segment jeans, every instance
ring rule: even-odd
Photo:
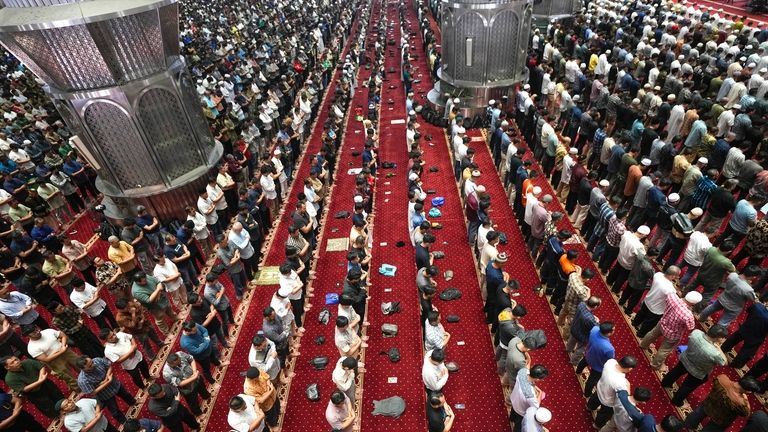
[[[719,301],[720,300],[716,300],[709,305],[702,311],[700,315],[699,320],[704,321],[712,314],[720,310],[724,310],[717,324],[723,326],[728,327],[730,323],[737,318],[741,311],[740,310],[736,311],[725,309]]]
[[[681,276],[680,283],[681,286],[687,286],[687,285],[696,273],[699,270],[700,266],[694,266],[689,264],[684,260],[680,267],[686,267],[685,273]]]
[[[91,318],[97,323],[100,328],[115,328],[119,327],[113,314],[109,308],[105,306],[105,309],[98,315]]]
[[[617,262],[613,267],[610,272],[607,279],[608,283],[612,284],[612,291],[617,294],[621,289],[627,280],[630,272],[630,270],[623,268],[620,263]]]
[[[694,409],[686,418],[684,422],[684,426],[689,430],[695,430],[707,416],[705,412],[704,404],[702,403]],[[725,432],[727,427],[731,425],[723,426],[710,422],[700,432]]]
[[[632,324],[637,331],[637,336],[642,338],[659,322],[662,316],[652,313],[647,307],[644,302],[641,307],[641,308],[632,320]]]
[[[190,291],[193,291],[198,284],[199,284],[197,272],[190,258],[185,261],[176,263],[180,274],[184,283]]]
[[[248,283],[246,275],[244,269],[241,269],[241,271],[234,273],[229,273],[230,278],[233,284],[235,290],[236,296],[238,299],[242,298],[244,290],[246,289]]]

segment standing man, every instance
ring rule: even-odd
[[[215,382],[211,372],[211,364],[221,368],[230,362],[220,362],[218,350],[212,345],[207,330],[203,326],[192,321],[186,321],[183,326],[183,333],[180,339],[180,347],[193,356],[195,360],[199,362],[203,369],[203,374],[210,383]]]
[[[715,366],[727,364],[727,359],[720,346],[726,339],[728,335],[727,328],[719,325],[711,326],[706,334],[700,330],[696,329],[689,335],[686,350],[680,354],[678,363],[667,373],[662,381],[663,387],[671,387],[682,376],[687,375],[672,399],[672,403],[679,407],[683,406],[685,399],[697,388],[707,382],[708,377]]]
[[[79,390],[75,376],[81,369],[77,364],[77,356],[67,345],[67,336],[58,330],[50,329],[41,330],[37,327],[33,325],[26,325],[22,327],[22,335],[27,336],[29,339],[27,350],[30,356],[43,363],[50,368],[54,375],[63,380],[69,386],[70,390],[75,391]]]
[[[132,335],[120,331],[116,332],[107,328],[101,328],[100,337],[104,342],[104,356],[114,364],[119,363],[123,369],[127,372],[138,389],[144,389],[151,377],[147,363],[142,354],[138,349],[138,344]]]
[[[48,370],[44,364],[34,359],[19,360],[16,356],[7,356],[0,360],[7,371],[5,378],[6,385],[16,393],[22,395],[47,417],[53,419],[59,416],[55,406],[57,401],[65,398],[58,386],[50,379]]]
[[[167,317],[172,323],[178,320],[177,316],[172,310],[163,284],[153,277],[141,272],[134,275],[131,293],[134,298],[152,314],[158,327],[162,334],[166,335],[170,334],[170,328],[166,321]]]
[[[229,404],[228,423],[231,428],[238,432],[261,432],[265,430],[265,416],[254,397],[246,394],[240,394],[230,399]]]
[[[585,356],[577,366],[577,373],[581,374],[586,366],[590,365],[590,372],[584,387],[584,397],[590,397],[595,386],[602,376],[605,363],[615,357],[615,350],[610,340],[615,330],[615,326],[613,322],[607,321],[595,326],[590,330]]]
[[[644,337],[658,322],[661,318],[666,307],[666,300],[668,294],[677,292],[674,282],[679,278],[679,268],[672,266],[663,272],[658,272],[654,274],[650,290],[644,299],[640,309],[632,320],[632,324],[636,330],[638,337]]]
[[[332,392],[325,414],[326,419],[332,429],[341,432],[352,432],[356,417],[356,413],[351,402],[344,393],[338,390]]]
[[[120,424],[126,422],[126,417],[120,409],[116,398],[119,397],[131,407],[137,403],[134,397],[125,389],[120,380],[114,377],[110,361],[104,358],[100,358],[92,359],[86,356],[81,356],[77,361],[77,365],[81,370],[77,382],[83,394],[91,395],[98,401],[100,406],[105,407],[109,410],[113,418]]]
[[[248,279],[249,280],[253,279],[255,273],[258,272],[258,263],[256,253],[251,241],[250,235],[240,222],[235,222],[232,227],[228,235],[229,241],[233,243],[238,249],[240,254],[240,258],[245,268],[245,272]]]
[[[161,384],[155,383],[150,385],[147,391],[149,396],[148,408],[150,413],[161,418],[162,424],[172,432],[185,432],[182,423],[186,424],[191,430],[199,430],[200,426],[195,417],[180,403],[181,395],[179,391],[170,384]]]
[[[98,432],[116,432],[118,431],[107,419],[104,415],[96,399],[86,398],[82,398],[76,401],[69,399],[62,399],[58,401],[56,405],[59,409],[60,414],[63,416],[63,423],[67,430],[71,432],[79,431]]]
[[[762,269],[754,265],[750,265],[740,274],[732,271],[726,278],[724,289],[718,298],[701,312],[699,319],[701,322],[705,322],[711,314],[723,309],[724,311],[716,324],[727,328],[741,313],[746,303],[755,301],[757,296],[752,287],[760,276],[762,276]]]
[[[189,408],[195,416],[201,416],[203,413],[200,407],[199,399],[207,400],[211,397],[201,376],[193,357],[189,354],[183,351],[178,351],[169,354],[162,371],[163,379],[168,383],[176,388],[184,398]]]
[[[667,294],[665,310],[661,319],[657,325],[642,339],[640,346],[644,349],[648,349],[651,343],[655,343],[659,336],[663,336],[663,340],[662,344],[657,346],[657,351],[651,361],[651,365],[654,369],[663,371],[667,369],[664,363],[668,355],[677,347],[681,340],[695,328],[695,321],[691,309],[696,304],[701,300],[701,294],[695,291],[687,293],[683,300],[675,293]]]
[[[244,290],[248,288],[248,279],[244,269],[244,266],[241,260],[239,249],[224,236],[219,243],[219,247],[216,253],[218,257],[227,268],[227,271],[234,287],[237,300],[241,300],[243,295]]]
[[[543,392],[538,386],[539,382],[548,377],[548,370],[542,364],[536,364],[529,369],[524,367],[518,372],[513,389],[510,395],[510,402],[512,406],[510,413],[510,420],[514,425],[513,432],[522,432],[522,427],[523,419],[526,413],[529,408],[539,408],[543,396]]]

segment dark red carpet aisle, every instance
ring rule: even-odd
[[[239,373],[248,369],[248,353],[251,345],[250,340],[262,327],[262,310],[268,303],[278,286],[256,286],[252,284],[254,290],[249,301],[244,303],[245,310],[241,312],[243,317],[242,323],[236,338],[230,342],[234,348],[230,359],[231,363],[227,369],[221,381],[220,397],[216,397],[217,393],[212,390],[215,399],[210,402],[213,406],[208,422],[213,425],[213,430],[226,430],[229,397],[242,392],[243,378]],[[295,208],[298,193],[303,187],[303,180],[293,182],[287,200],[283,204],[280,217],[273,224],[271,241],[267,243],[267,249],[262,259],[262,266],[278,266],[283,262],[285,245],[291,220],[290,214]],[[308,175],[312,158],[320,149],[322,128],[329,114],[330,98],[340,78],[340,73],[337,68],[326,92],[326,97],[321,101],[316,120],[309,139],[297,167],[294,178],[303,179]],[[356,20],[340,58],[345,56],[356,37],[357,20]],[[308,315],[308,320],[316,320],[316,316]],[[234,300],[234,293],[230,293],[230,299]],[[298,389],[297,393],[303,394],[303,389]],[[303,344],[305,348],[312,342]],[[345,171],[338,175],[346,175]]]
[[[448,361],[456,361],[462,370],[451,375],[444,389],[448,401],[452,406],[463,404],[465,409],[455,409],[454,430],[461,431],[477,430],[498,431],[509,430],[508,413],[504,404],[504,396],[499,378],[496,374],[493,348],[484,319],[483,306],[472,251],[468,245],[462,204],[453,175],[452,157],[447,150],[442,129],[426,123],[422,119],[420,132],[423,137],[431,133],[433,142],[422,142],[422,148],[427,166],[437,165],[439,171],[431,174],[426,169],[423,181],[425,189],[435,189],[438,196],[445,196],[445,205],[441,208],[442,217],[436,220],[443,224],[444,228],[435,232],[437,241],[432,250],[445,251],[446,257],[435,262],[442,272],[451,269],[454,273],[454,278],[448,282],[439,277],[438,286],[439,292],[448,287],[458,287],[463,293],[461,300],[447,301],[435,300],[435,304],[440,310],[443,320],[450,314],[460,315],[461,322],[456,324],[444,324],[452,336],[446,351]],[[418,96],[427,92],[432,86],[421,40],[417,35],[409,41],[416,49],[411,52],[419,57],[414,63],[413,78],[422,80],[413,91]],[[420,34],[415,11],[410,5],[406,10],[409,23],[408,31]],[[425,211],[429,211],[431,195],[425,204]],[[413,261],[398,264],[414,266]],[[405,215],[406,208],[401,210]]]
[[[316,262],[317,279],[313,282],[314,297],[310,299],[312,307],[305,315],[304,326],[306,330],[300,350],[301,355],[296,358],[295,371],[296,375],[290,386],[283,423],[283,431],[324,432],[330,428],[325,420],[325,412],[331,392],[335,389],[331,375],[339,356],[334,340],[337,305],[326,306],[332,315],[326,326],[318,321],[318,313],[326,307],[324,299],[327,293],[341,294],[342,286],[347,271],[346,262],[347,250],[331,252],[326,251],[328,241],[337,238],[348,238],[353,220],[329,217],[325,220],[322,237],[317,241],[319,257]],[[361,86],[370,78],[371,71],[361,67],[358,73],[358,85],[350,105],[346,127],[342,130],[343,142],[337,154],[338,161],[336,177],[327,204],[327,215],[333,215],[340,211],[352,211],[356,176],[348,174],[346,170],[361,167],[361,157],[351,155],[363,151],[365,136],[362,123],[354,118],[356,108],[367,109],[368,88]],[[375,38],[373,34],[380,8],[378,0],[373,6],[367,34],[366,49],[368,57],[374,57],[373,53]],[[320,402],[310,402],[305,395],[306,386],[318,382],[320,390]],[[330,360],[325,370],[315,370],[309,361],[317,356],[326,356]],[[320,346],[313,342],[317,336],[323,336],[326,342]]]
[[[420,371],[423,357],[421,330],[419,323],[419,303],[414,283],[416,271],[414,264],[414,252],[408,237],[407,202],[408,189],[407,178],[408,154],[405,142],[406,123],[400,123],[405,117],[405,95],[399,72],[388,74],[382,90],[382,101],[393,100],[393,105],[382,104],[380,119],[379,161],[391,161],[398,166],[394,169],[381,169],[377,186],[376,221],[373,237],[376,248],[371,265],[373,287],[368,309],[369,337],[367,352],[364,398],[361,431],[425,431],[425,395]],[[372,415],[374,400],[380,400],[396,395],[402,397],[406,404],[406,410],[399,419]],[[387,32],[387,39],[400,40],[400,23],[397,3],[390,3],[386,11],[391,25]],[[400,71],[399,47],[388,47],[385,64],[386,69],[393,68]],[[401,313],[384,317],[380,307],[381,302],[401,301]],[[383,323],[398,324],[399,332],[395,338],[383,338],[379,329]],[[400,363],[394,364],[378,353],[385,352],[392,347],[397,347],[401,355]],[[382,276],[376,270],[384,263],[398,266],[395,278]],[[399,249],[395,246],[398,241],[404,241],[407,245]],[[394,177],[386,178],[387,173],[395,173]],[[389,382],[389,378],[396,378],[397,382]],[[397,86],[390,90],[389,85]]]

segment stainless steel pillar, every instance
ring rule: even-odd
[[[221,157],[222,147],[212,136],[190,77],[179,53],[178,24],[178,6],[175,0],[3,0],[6,7],[0,10],[0,42],[46,83],[45,89],[66,123],[77,136],[75,143],[79,152],[98,172],[97,187],[109,198],[107,214],[115,218],[131,215],[136,204],[144,204],[163,219],[184,215],[183,206],[196,201],[196,189],[204,183],[208,172]]]
[[[527,80],[526,56],[533,9],[533,0],[501,0],[489,1],[467,0],[441,0],[442,67],[438,72],[440,80],[428,95],[429,102],[437,106],[444,106],[448,97],[461,99],[460,107],[465,115],[472,115],[483,112],[490,99],[500,100],[504,95],[510,95],[514,85]]]

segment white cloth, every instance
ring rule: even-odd
[[[86,308],[85,304],[89,302],[97,293],[98,289],[94,286],[86,282],[85,281],[85,286],[82,292],[75,290],[74,289],[70,295],[70,300],[79,308],[85,312],[88,316],[93,317],[100,315],[106,307],[106,302],[100,298],[95,302]]]
[[[444,363],[437,365],[433,364],[430,358],[432,352],[431,350],[426,352],[424,359],[422,370],[422,375],[423,381],[427,389],[434,391],[440,391],[447,382],[449,373]]]
[[[351,388],[355,385],[355,374],[353,370],[345,370],[342,366],[342,362],[348,357],[341,357],[337,362],[335,367],[332,373],[332,380],[336,385],[339,390],[345,392]]]
[[[41,337],[36,340],[29,339],[27,350],[31,357],[36,358],[41,355],[49,356],[62,348],[62,345],[59,339],[60,333],[58,330],[50,329],[44,329],[40,331]]]
[[[255,429],[251,430],[251,423],[255,421],[258,415],[261,410],[257,406],[255,397],[244,394],[237,395],[245,401],[246,408],[239,412],[235,412],[230,409],[227,419],[229,426],[238,432],[264,432],[265,424],[263,417],[261,422]]]
[[[650,289],[644,300],[644,303],[651,313],[658,315],[662,315],[666,307],[666,298],[668,294],[676,292],[676,290],[672,282],[661,272],[656,272],[653,277]]]
[[[78,410],[65,414],[63,421],[64,425],[69,432],[79,432],[96,416],[97,400],[86,397],[75,402],[75,404],[78,408]],[[108,419],[103,415],[89,431],[90,432],[101,432],[105,431],[108,425]]]
[[[684,261],[693,266],[700,267],[703,262],[704,257],[709,248],[713,245],[705,233],[698,231],[694,231],[689,238],[684,256]]]
[[[163,283],[165,288],[166,292],[173,292],[180,288],[183,281],[180,276],[175,279],[170,281],[165,281],[168,277],[179,274],[177,266],[169,259],[165,259],[165,264],[156,263],[153,272],[153,276]]]
[[[132,348],[132,344],[133,336],[127,333],[121,332],[117,332],[115,335],[117,339],[117,342],[113,343],[106,342],[104,348],[105,358],[114,363],[121,357],[129,352]],[[120,364],[124,370],[133,370],[143,360],[143,356],[140,350],[137,349],[132,357],[130,357]]]
[[[624,269],[631,270],[635,262],[638,255],[645,252],[645,247],[639,238],[631,231],[625,231],[622,235],[619,247],[619,252],[617,260],[618,262]]]
[[[609,359],[605,363],[601,377],[596,387],[596,391],[601,404],[612,407],[619,401],[615,393],[620,390],[628,390],[629,384],[624,373],[618,370],[619,367],[616,359]]]

